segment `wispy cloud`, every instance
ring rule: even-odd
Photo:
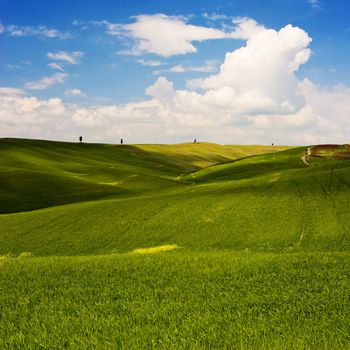
[[[5,28],[3,24],[2,23],[1,21],[0,24],[0,34],[4,32]]]
[[[63,83],[65,79],[68,75],[64,73],[57,73],[50,77],[44,77],[38,81],[36,82],[29,82],[25,84],[25,88],[27,89],[34,90],[43,90],[54,84],[59,83]]]
[[[318,10],[322,9],[321,3],[320,0],[307,0],[308,3],[313,9]]]
[[[137,62],[144,66],[155,67],[164,65],[165,63],[161,61],[157,60],[148,60],[140,59],[135,62]]]
[[[76,20],[76,19],[72,21],[72,25],[75,26],[80,26],[85,25],[85,22],[84,21]]]
[[[23,26],[11,25],[3,26],[2,24],[2,30],[8,32],[11,36],[18,37],[31,36],[35,36],[52,39],[54,38],[61,39],[69,39],[74,36],[69,32],[62,32],[58,30],[53,28],[49,28],[45,26]]]
[[[60,64],[56,62],[52,62],[47,65],[50,67],[50,68],[58,70],[63,72],[64,70],[63,66]]]
[[[89,22],[81,21],[76,19],[72,21],[72,25],[79,28],[79,29],[83,31],[88,29],[89,27]]]
[[[24,68],[24,67],[32,64],[30,60],[23,60],[19,63],[13,64],[7,64],[6,67],[7,68],[11,70],[19,70]]]
[[[205,12],[201,15],[206,19],[210,21],[216,21],[232,19],[233,17],[225,15],[226,14],[219,14],[215,12],[211,13],[210,14]]]
[[[77,26],[79,26],[82,22],[78,20],[73,20],[72,23],[72,25]]]
[[[77,51],[75,51],[71,53],[69,53],[65,51],[58,51],[60,52],[53,53],[49,52],[48,54],[47,52],[47,57],[53,60],[58,60],[68,64],[77,65],[80,61],[80,57],[81,59],[84,55],[83,52]]]
[[[78,97],[76,96],[82,97],[86,97],[87,95],[80,90],[81,89],[66,89],[64,93],[67,96]]]
[[[195,66],[177,65],[173,66],[168,69],[160,70],[153,72],[154,75],[157,75],[165,73],[180,73],[197,72],[208,73],[217,71],[218,61],[213,61],[207,60],[204,65]]]

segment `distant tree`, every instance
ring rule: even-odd
[[[82,136],[79,137],[79,141],[81,144],[82,140]]]
[[[194,139],[194,143],[198,142],[196,141],[198,140]]]
[[[120,143],[122,146],[123,142],[123,139],[121,138]]]
[[[272,143],[272,146],[274,146],[274,143]]]

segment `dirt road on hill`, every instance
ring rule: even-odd
[[[307,152],[306,150],[306,155],[302,156],[301,159],[305,165],[309,166],[312,164],[309,161],[309,157],[311,154],[311,147],[308,147]]]

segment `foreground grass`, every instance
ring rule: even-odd
[[[53,349],[88,349],[196,348],[235,349],[346,349],[350,342],[349,253],[286,253],[282,254],[239,252],[194,253],[174,251],[146,255],[116,255],[81,257],[9,258],[2,259],[0,264],[0,348]]]

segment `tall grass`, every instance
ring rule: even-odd
[[[273,349],[346,349],[349,344],[350,329],[348,320],[350,316],[348,253],[285,253],[281,254],[220,252],[210,253],[190,253],[175,251],[146,255],[121,255],[57,258],[53,257],[20,259],[9,258],[0,271],[1,294],[0,348],[41,348],[57,349],[61,348],[138,349],[160,348]]]

